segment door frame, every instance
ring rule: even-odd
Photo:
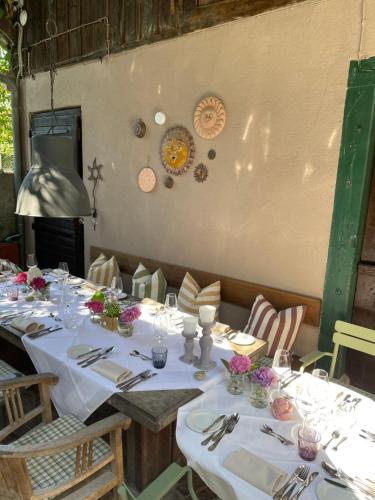
[[[329,246],[323,298],[319,344],[319,351],[332,351],[332,339],[336,319],[351,322],[357,279],[357,267],[360,260],[368,206],[374,157],[375,133],[375,57],[363,60],[350,62],[347,91],[345,104],[339,160]],[[336,375],[343,372],[345,365],[345,355],[343,351],[337,363]]]

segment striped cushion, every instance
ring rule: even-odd
[[[118,264],[116,259],[113,255],[109,260],[102,252],[99,257],[92,263],[89,269],[87,277],[88,280],[101,285],[107,286],[111,286],[113,278],[119,276],[120,272]]]
[[[166,280],[160,268],[152,274],[142,263],[139,263],[138,267],[135,272],[132,279],[132,295],[133,295],[139,298],[150,298],[160,303],[164,303],[167,284]]]
[[[220,280],[202,289],[190,274],[186,273],[179,292],[178,299],[178,307],[181,311],[198,316],[199,314],[199,307],[203,305],[212,305],[216,307],[216,315],[218,315],[221,297],[220,294]]]
[[[244,331],[259,338],[268,341],[268,356],[273,357],[277,349],[283,349],[290,350],[292,347],[304,318],[307,307],[304,305],[296,306],[283,310],[278,313],[274,308],[262,295],[258,295],[252,307],[249,319]]]

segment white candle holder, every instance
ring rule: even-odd
[[[204,323],[199,319],[199,324],[202,328],[202,336],[199,341],[201,351],[201,355],[199,359],[194,364],[195,367],[201,370],[207,371],[215,367],[216,363],[211,358],[211,351],[213,344],[213,340],[211,336],[211,328],[215,321]]]
[[[189,364],[191,364],[199,358],[193,354],[194,346],[194,339],[197,335],[197,332],[188,333],[184,331],[183,330],[182,334],[185,339],[184,348],[185,352],[184,355],[179,358],[182,362]]]

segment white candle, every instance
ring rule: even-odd
[[[193,317],[189,316],[183,318],[184,333],[188,334],[192,334],[196,332],[198,321],[196,317]]]
[[[206,305],[199,307],[199,316],[201,323],[213,323],[215,319],[216,309],[214,306]]]

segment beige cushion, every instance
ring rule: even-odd
[[[221,297],[220,294],[220,281],[218,281],[202,289],[201,289],[199,285],[189,273],[186,273],[179,292],[178,299],[178,308],[182,311],[197,316],[199,315],[199,307],[203,305],[211,305],[216,307],[217,311],[217,316],[220,306]]]
[[[116,259],[113,255],[109,260],[102,252],[97,259],[92,263],[89,269],[87,277],[88,280],[101,285],[107,286],[111,286],[113,278],[119,276],[120,272],[118,264]]]

